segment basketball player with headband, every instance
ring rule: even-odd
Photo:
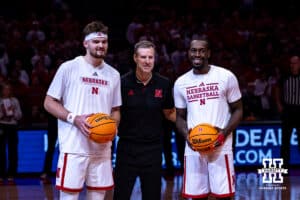
[[[220,199],[231,199],[235,192],[235,176],[233,163],[232,140],[232,131],[238,126],[243,114],[241,95],[237,79],[233,73],[226,69],[213,65],[208,64],[208,60],[210,56],[211,52],[207,38],[196,38],[191,41],[188,54],[192,69],[181,76],[176,80],[174,87],[174,99],[176,110],[176,125],[179,131],[187,138],[190,130],[200,123],[207,123],[212,125],[218,129],[218,139],[214,145],[215,149],[212,153],[203,154],[193,150],[190,145],[186,145],[185,152],[184,175],[182,195],[187,198],[198,199],[207,199],[210,195]]]
[[[59,148],[60,152],[58,162],[56,180],[56,186],[60,191],[60,199],[77,200],[85,184],[87,191],[87,199],[104,199],[106,191],[112,189],[114,185],[112,174],[111,153],[111,142],[103,143],[99,144],[89,139],[89,125],[86,120],[91,114],[100,112],[110,114],[118,123],[120,119],[121,93],[119,72],[105,62],[104,60],[108,47],[108,29],[102,22],[94,21],[85,26],[83,31],[84,37],[83,45],[86,50],[85,55],[76,57],[61,64],[56,73],[49,87],[44,102],[44,107],[49,113],[58,118],[58,132]]]

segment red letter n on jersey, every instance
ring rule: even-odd
[[[98,89],[100,89],[96,87],[92,87],[92,94],[94,94],[98,95]]]

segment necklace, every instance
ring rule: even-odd
[[[152,77],[152,73],[151,73],[148,79],[147,79],[143,81],[141,79],[138,74],[136,74],[137,82],[137,83],[141,83],[145,85],[150,81]]]

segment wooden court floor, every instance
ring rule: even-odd
[[[289,175],[284,176],[283,183],[277,184],[268,184],[262,183],[261,178],[262,178],[256,171],[244,172],[240,170],[236,173],[236,193],[233,199],[238,200],[300,200],[300,168],[298,169],[289,170]],[[52,200],[59,199],[58,192],[55,188],[54,184],[45,184],[41,183],[38,177],[31,176],[33,177],[20,177],[16,179],[16,185],[13,186],[5,185],[0,186],[0,200]],[[184,200],[181,196],[182,176],[177,174],[173,179],[169,180],[162,178],[162,195],[161,200]],[[141,192],[138,178],[132,193],[131,200],[141,200]],[[106,200],[112,200],[112,191],[109,191],[106,196]],[[80,200],[85,200],[85,190],[80,195]],[[52,181],[54,182],[54,177]]]

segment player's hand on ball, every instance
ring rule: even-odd
[[[192,150],[196,151],[196,150],[190,142],[189,135],[190,137],[190,131],[191,133],[192,129],[189,129],[185,139],[186,139],[188,145]]]
[[[77,115],[74,120],[74,124],[81,132],[83,134],[88,137],[89,137],[90,133],[89,127],[90,129],[90,125],[86,120],[87,118],[93,114],[88,114],[86,115]]]
[[[223,130],[217,127],[215,127],[218,131],[218,136],[214,144],[214,146],[215,148],[220,146],[224,144],[225,140],[225,138],[226,138]]]

